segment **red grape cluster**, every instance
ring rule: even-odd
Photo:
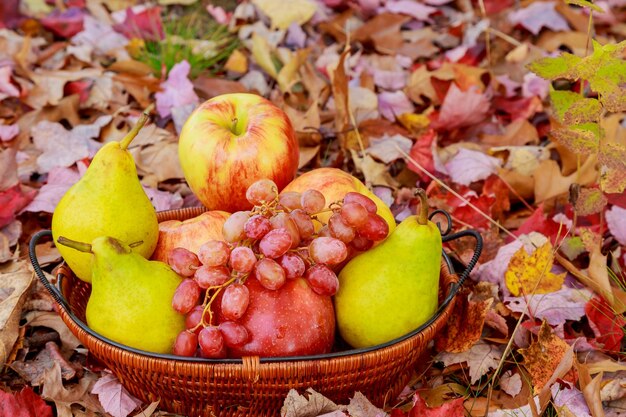
[[[322,296],[332,296],[337,292],[339,282],[334,270],[351,255],[369,249],[375,242],[386,238],[389,229],[384,219],[376,213],[378,207],[371,199],[359,193],[347,193],[342,201],[331,203],[327,209],[325,198],[318,190],[307,190],[303,193],[289,192],[279,195],[276,184],[270,180],[258,180],[247,189],[246,198],[254,207],[249,211],[234,212],[223,225],[224,241],[212,240],[203,244],[196,254],[184,248],[176,248],[168,254],[168,264],[184,278],[176,290],[172,301],[173,309],[186,316],[186,330],[178,335],[173,350],[176,355],[214,358],[227,357],[228,348],[243,347],[250,338],[246,328],[237,322],[246,312],[250,299],[249,290],[244,284],[249,277],[256,279],[267,290],[279,290],[288,279],[304,277],[313,291]],[[226,320],[214,324],[212,303],[217,300],[220,304],[221,314]],[[316,216],[325,211],[333,211],[327,225],[323,224]]]

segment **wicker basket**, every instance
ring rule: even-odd
[[[90,285],[76,278],[65,264],[60,266],[57,273],[61,291],[49,283],[40,268],[33,248],[42,236],[51,235],[48,230],[33,236],[30,245],[31,260],[40,279],[58,302],[60,315],[72,332],[92,354],[106,365],[132,394],[146,402],[160,400],[160,408],[190,417],[229,416],[277,416],[288,392],[293,387],[301,392],[310,387],[337,402],[346,402],[358,390],[379,407],[394,400],[407,383],[418,359],[428,344],[447,321],[453,307],[455,294],[475,262],[471,262],[462,273],[460,281],[453,270],[451,262],[444,253],[440,285],[440,308],[430,321],[411,333],[388,343],[371,348],[347,350],[321,355],[283,358],[201,359],[149,353],[124,346],[103,337],[88,328],[85,322],[85,309],[91,290]],[[184,209],[158,213],[159,220],[184,219],[198,215],[203,209]],[[444,240],[470,235],[477,239],[475,259],[481,253],[481,236],[471,230],[449,235],[449,228],[444,234]]]

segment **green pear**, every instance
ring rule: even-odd
[[[428,219],[428,208],[425,191],[417,190],[421,200],[421,212],[404,220],[397,227],[382,243],[370,250],[360,254],[347,263],[339,275],[339,289],[335,296],[335,304],[338,330],[345,341],[356,348],[368,347],[387,342],[411,332],[429,319],[437,310],[442,244],[441,235],[438,227]]]
[[[132,249],[148,259],[155,249],[158,238],[158,223],[155,211],[138,178],[134,160],[127,148],[149,117],[147,109],[139,121],[121,142],[108,142],[97,152],[83,177],[66,192],[56,207],[53,214],[51,227],[55,243],[61,235],[77,241],[88,242],[99,236],[112,236],[126,243],[141,241],[144,243]],[[91,282],[91,254],[74,251],[59,244],[59,252],[77,277],[86,282]]]
[[[92,291],[86,307],[86,318],[88,326],[96,332],[114,341],[134,348],[157,353],[171,353],[177,335],[185,329],[185,316],[175,311],[172,306],[172,297],[182,278],[165,263],[158,261],[150,261],[133,251],[131,247],[114,238],[106,236],[96,238],[89,244],[73,241],[60,236],[58,242],[71,250],[76,249],[93,258],[92,279]]]

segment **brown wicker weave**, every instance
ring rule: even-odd
[[[260,361],[259,357],[248,357],[227,362],[215,360],[189,361],[155,357],[133,352],[106,342],[84,330],[63,308],[59,308],[62,319],[88,350],[111,370],[132,394],[146,402],[160,400],[159,408],[191,417],[230,416],[277,416],[288,392],[293,387],[301,392],[311,387],[334,401],[344,403],[359,390],[376,405],[381,406],[394,400],[406,384],[420,355],[448,319],[454,305],[454,299],[431,325],[415,335],[388,346],[364,352],[328,354],[324,358],[281,361]],[[74,316],[84,322],[86,305],[91,289],[90,285],[75,278],[70,269],[62,264],[57,274],[61,283],[61,290]],[[159,213],[159,221],[174,219],[183,220],[200,214],[203,209],[183,209],[173,212]],[[449,273],[446,266],[442,264],[440,300],[446,297],[457,277]]]

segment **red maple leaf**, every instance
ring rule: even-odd
[[[413,145],[409,153],[412,159],[419,163],[420,165],[431,173],[434,173],[435,169],[432,151],[432,144],[437,134],[434,129],[429,129],[418,138]],[[418,168],[413,163],[409,162],[408,168],[416,173],[420,174],[421,180],[425,182],[430,182],[430,178],[426,175]]]
[[[462,417],[466,414],[463,406],[464,398],[458,398],[445,403],[438,407],[429,408],[426,403],[417,393],[414,397],[414,403],[413,408],[408,412],[408,417]]]
[[[0,416],[23,417],[53,417],[52,408],[43,401],[41,397],[34,393],[30,387],[25,387],[19,392],[14,394],[6,392],[0,391]]]
[[[10,223],[14,220],[16,213],[26,206],[34,197],[36,193],[35,189],[27,192],[22,191],[20,184],[17,184],[12,187],[4,191],[0,192],[0,228]]]
[[[615,313],[607,302],[603,298],[596,296],[585,305],[585,313],[596,336],[596,341],[602,344],[605,350],[618,353],[620,349],[621,342],[624,336],[624,332],[623,328],[626,324],[626,320],[620,315]]]

